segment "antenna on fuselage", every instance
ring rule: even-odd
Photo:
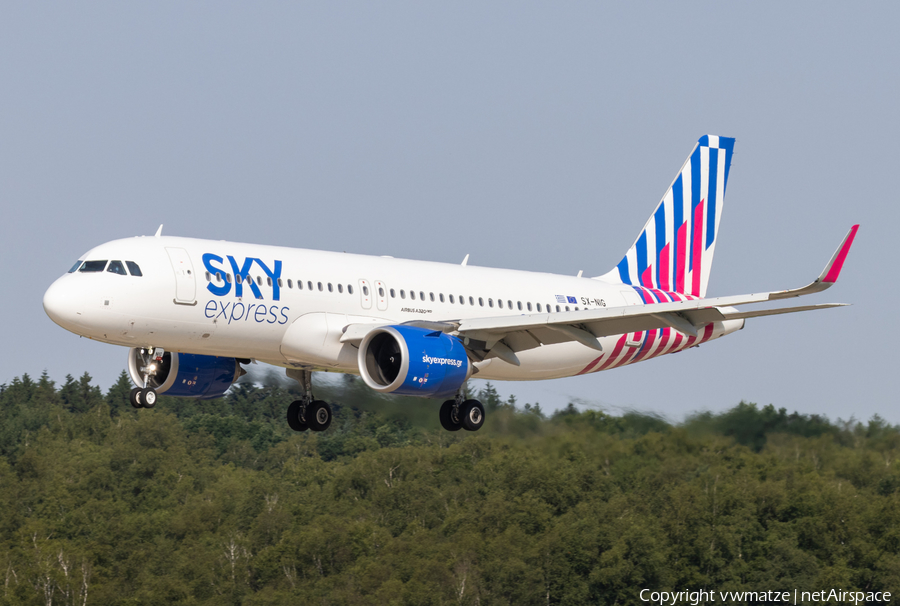
[[[461,264],[462,266],[466,266],[469,259],[469,254],[467,254]]]
[[[161,224],[156,232],[154,237],[159,238],[161,235],[163,227],[163,224]]]

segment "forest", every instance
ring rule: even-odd
[[[900,429],[880,419],[840,421],[742,402],[722,413],[699,413],[679,423],[637,413],[614,415],[574,405],[548,416],[538,406],[500,398],[490,383],[477,394],[487,407],[487,421],[482,431],[449,433],[439,428],[435,402],[377,396],[352,377],[316,385],[317,396],[335,403],[335,421],[326,433],[291,433],[284,419],[286,407],[300,392],[277,378],[238,382],[223,399],[203,401],[162,397],[154,410],[134,410],[127,401],[131,383],[125,375],[104,394],[87,374],[59,385],[46,376],[16,378],[0,389],[0,605],[74,605],[116,604],[517,605],[642,604],[640,590],[795,591],[899,591],[900,583]]]

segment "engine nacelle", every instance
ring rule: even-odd
[[[158,393],[178,397],[190,397],[202,399],[220,398],[234,382],[245,372],[234,358],[165,352],[162,361],[157,363],[156,374],[150,377],[148,385]],[[144,363],[139,348],[131,348],[128,354],[128,370],[132,380],[138,387],[143,387],[143,377],[140,370]]]
[[[361,375],[368,386],[379,392],[428,397],[454,394],[470,375],[472,368],[462,343],[456,338],[440,332],[411,326],[396,325],[375,328],[364,337],[359,347],[358,362]]]

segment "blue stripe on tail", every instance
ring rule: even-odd
[[[705,248],[709,248],[715,240],[716,210],[716,200],[718,169],[717,171],[719,150],[712,147],[709,151],[709,170],[708,201],[707,206],[708,210],[707,219],[707,225],[706,244]]]

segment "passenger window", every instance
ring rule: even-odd
[[[318,281],[317,286],[319,291],[322,292],[323,290],[323,283],[319,282]]]
[[[120,275],[128,275],[122,262],[117,260],[112,260],[114,261],[110,261],[107,271],[113,273]]]
[[[520,300],[517,304],[518,310],[523,310],[523,306],[521,301]]]
[[[384,289],[381,287],[379,287],[378,291],[379,297],[384,297]]]
[[[469,296],[469,301],[470,305],[474,306],[474,298],[471,296]]]
[[[394,289],[390,289],[390,294],[391,298],[395,298],[396,297]]]
[[[262,278],[259,276],[257,276],[257,284],[258,286],[262,286]],[[268,284],[271,285],[271,284],[272,283]]]
[[[509,309],[513,309],[513,304],[511,300],[509,300],[507,301],[508,307]]]
[[[235,274],[235,283],[238,284],[242,284],[243,280],[241,274]]]
[[[338,290],[339,293],[343,293],[343,285],[339,283],[337,286]]]
[[[444,295],[445,294],[441,293],[439,295],[439,300],[442,304],[443,303],[445,302]]]
[[[353,294],[353,286],[348,284],[347,287],[348,294]]]
[[[230,273],[226,273],[226,282],[230,284],[232,281],[232,277]]]
[[[532,311],[532,304],[531,302],[527,302],[527,309],[529,312]]]
[[[364,285],[363,288],[363,294],[367,296],[368,296],[369,292],[367,291],[369,290],[367,286]]]
[[[303,290],[304,286],[302,281],[298,279],[297,284],[298,290]]]
[[[67,273],[73,273],[81,266],[83,262],[82,260],[78,260]]]
[[[221,282],[222,280],[221,272],[216,272],[215,278],[216,276],[216,281]]]
[[[288,279],[287,282],[289,290],[293,288],[293,284],[292,279]]]
[[[279,287],[283,287],[283,280],[280,278],[278,278],[277,282]]]
[[[493,308],[493,300],[494,299],[490,298],[488,300],[488,306],[491,308]],[[481,301],[481,299],[478,300]]]
[[[212,277],[210,273],[210,272],[207,271],[205,274],[206,279],[209,283],[210,282],[212,281]]]
[[[435,296],[433,292],[432,292],[428,294],[430,294],[430,299],[433,303],[435,300]]]
[[[102,272],[105,268],[107,264],[106,259],[101,261],[86,261],[81,267],[79,271],[85,273]]]
[[[425,296],[423,291],[421,291],[420,290],[419,295],[420,300],[424,301],[425,300]],[[431,299],[433,302],[434,298],[433,293],[432,292]]]
[[[561,311],[559,305],[556,305],[556,311],[559,312]]]
[[[400,293],[401,299],[405,299],[405,292],[402,288],[400,291]]]
[[[416,295],[415,291],[410,291],[410,296],[411,300],[415,300],[416,299]]]
[[[537,312],[541,312],[542,311],[542,307],[540,303],[538,303],[537,302],[536,307]]]
[[[131,261],[125,261],[126,265],[131,275],[134,276],[141,277],[142,273],[139,267],[135,262]]]
[[[503,307],[503,301],[500,299],[498,299],[498,306],[501,310]],[[490,298],[489,301],[490,303]]]
[[[570,311],[569,306],[565,306],[565,311],[568,311],[566,312]]]
[[[455,295],[450,294],[449,297],[449,301],[451,304],[455,303],[454,296]]]
[[[328,283],[328,290],[329,292],[333,292],[333,287],[332,283]]]
[[[465,303],[465,297],[461,295],[460,297],[459,295],[459,303],[460,305],[464,305]]]

